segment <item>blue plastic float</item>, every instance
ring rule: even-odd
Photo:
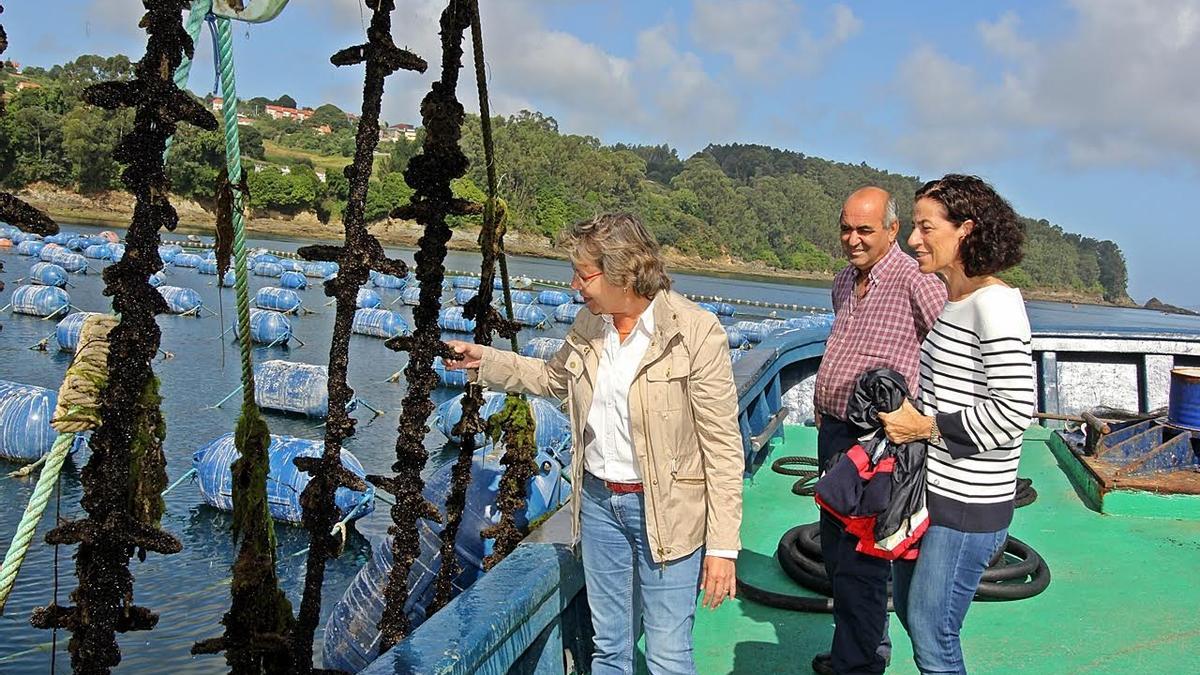
[[[46,244],[44,242],[36,240],[26,240],[16,244],[16,254],[26,256],[38,257]]]
[[[58,434],[50,425],[57,401],[57,393],[53,390],[0,379],[0,459],[24,463],[35,461],[49,452]],[[83,443],[83,436],[78,436],[76,442],[75,449]]]
[[[59,321],[56,327],[55,337],[61,351],[74,353],[77,347],[83,324],[87,317],[99,314],[94,312],[75,312],[68,315]]]
[[[406,280],[396,276],[388,274],[377,273],[372,282],[375,286],[380,288],[403,289],[406,287]]]
[[[193,253],[181,253],[176,255],[172,261],[172,266],[183,268],[197,268],[204,260],[201,256]]]
[[[517,322],[524,326],[541,328],[545,326],[548,317],[545,312],[539,305],[533,304],[514,304],[513,309],[514,317]]]
[[[404,288],[401,293],[401,297],[403,304],[411,306],[416,306],[420,304],[420,287],[411,285]]]
[[[299,294],[292,290],[274,287],[263,287],[256,292],[254,299],[254,303],[257,308],[277,311],[287,313],[298,313],[302,308],[302,300]]]
[[[53,253],[48,261],[59,266],[70,273],[85,273],[90,269],[86,259],[81,255],[60,250]]]
[[[156,288],[162,285],[166,279],[166,275],[165,271],[161,270],[148,277],[148,282],[151,286]]]
[[[30,281],[37,285],[52,286],[63,288],[67,283],[67,272],[59,266],[52,263],[42,262],[38,262],[33,265],[30,270],[29,277]]]
[[[95,244],[87,247],[83,252],[85,258],[100,260],[111,260],[112,256],[111,244]]]
[[[479,289],[480,285],[480,279],[475,277],[459,276],[451,278],[451,284],[454,289]]]
[[[30,285],[23,285],[14,290],[11,301],[13,312],[47,318],[66,313],[70,305],[70,295],[64,290],[54,286]]]
[[[296,413],[318,418],[328,417],[328,374],[326,366],[293,362],[282,360],[270,360],[254,365],[255,389],[255,399],[261,408]]]
[[[510,292],[512,303],[515,305],[523,304],[527,305],[535,302],[535,297],[532,292],[521,290],[512,290]],[[503,293],[494,295],[495,300],[501,303],[504,301]]]
[[[399,335],[407,335],[411,332],[404,318],[397,313],[389,310],[370,308],[364,308],[356,310],[351,328],[353,333],[375,337],[390,338]]]
[[[475,320],[466,319],[463,315],[463,309],[460,305],[453,307],[447,307],[440,310],[438,316],[438,324],[441,330],[451,332],[470,333],[474,332],[476,325]]]
[[[749,339],[735,326],[723,326],[727,335],[728,347],[732,349],[740,349],[750,345]]]
[[[356,301],[356,305],[358,309],[368,308],[372,309],[380,307],[383,303],[381,298],[378,293],[370,289],[364,288],[359,288],[357,292]]]
[[[18,245],[26,241],[42,241],[43,237],[37,234],[20,231],[16,231],[10,238],[14,245]]]
[[[272,277],[277,278],[281,276],[283,272],[283,268],[278,263],[268,262],[256,262],[252,269],[253,274],[257,276]]]
[[[197,313],[202,305],[201,297],[194,289],[165,285],[159,285],[156,289],[166,302],[170,313],[180,315],[184,314]]]
[[[204,275],[217,275],[218,270],[217,267],[217,262],[214,260],[203,259],[196,266],[198,273]]]
[[[539,293],[537,300],[539,304],[548,305],[556,307],[572,303],[572,299],[570,295],[562,291],[552,290],[546,290]]]
[[[543,337],[533,337],[520,350],[520,355],[548,360],[556,354],[563,346],[564,340],[559,338]]]
[[[286,289],[305,290],[308,285],[307,277],[302,272],[294,270],[288,270],[283,272],[279,278],[279,286]]]
[[[466,288],[459,288],[455,291],[454,298],[455,303],[459,305],[464,305],[479,294],[476,289]]]
[[[445,387],[461,389],[465,387],[468,381],[467,371],[463,370],[447,370],[444,365],[441,358],[435,358],[432,365],[434,371],[437,375],[441,385]]]
[[[269,449],[270,466],[266,483],[268,507],[273,518],[281,522],[300,523],[301,516],[300,496],[310,480],[309,474],[301,471],[292,462],[297,457],[318,457],[323,453],[324,442],[272,434]],[[209,505],[225,511],[233,511],[231,465],[239,457],[232,432],[219,437],[193,453],[192,464],[197,473],[197,481],[203,500]],[[335,494],[335,502],[342,518],[353,521],[373,511],[374,488],[369,485],[364,493],[339,487]],[[341,461],[343,466],[362,478],[366,476],[361,463],[347,450],[341,449]]]
[[[579,312],[585,306],[577,304],[569,304],[556,307],[554,311],[554,321],[561,323],[573,323]]]
[[[293,335],[290,321],[286,315],[280,312],[255,308],[249,308],[249,318],[251,339],[253,343],[269,345],[273,344],[286,345]],[[236,340],[238,336],[237,318],[235,313],[233,320],[233,332]]]
[[[184,253],[181,246],[172,244],[159,245],[158,250],[160,258],[165,264],[170,264],[178,254]]]

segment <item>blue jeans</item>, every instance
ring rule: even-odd
[[[647,667],[653,675],[695,675],[692,634],[703,552],[702,548],[685,557],[660,564],[652,560],[646,528],[644,497],[642,493],[614,494],[600,480],[586,473],[582,491],[581,516],[582,553],[588,602],[595,632],[592,675],[631,675],[634,671],[634,649],[640,633],[644,632]]]
[[[1007,538],[1007,529],[986,533],[964,532],[941,526],[930,526],[920,541],[920,553],[915,561],[896,560],[893,567],[893,599],[896,612],[911,639],[916,666],[922,674],[943,673],[966,674],[960,641],[960,631],[984,570]]]

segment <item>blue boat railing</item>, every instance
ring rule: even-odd
[[[562,508],[496,567],[425,622],[408,637],[361,672],[372,675],[424,675],[532,673],[538,675],[557,675],[585,670],[591,655],[591,623],[587,608],[582,565],[570,545],[570,509]],[[787,412],[782,405],[782,394],[797,382],[815,373],[825,346],[828,329],[796,329],[782,331],[763,341],[733,365],[739,400],[739,417],[748,475],[765,462],[771,438],[780,433]]]

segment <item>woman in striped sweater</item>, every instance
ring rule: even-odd
[[[952,174],[924,185],[915,195],[914,230],[909,239],[923,273],[938,272],[947,284],[948,301],[923,343],[920,361],[920,412],[907,402],[897,412],[879,415],[890,440],[901,443],[927,439],[927,501],[931,525],[921,541],[916,561],[896,561],[894,568],[894,601],[897,613],[911,638],[916,664],[922,673],[966,673],[958,634],[985,567],[1005,541],[1013,513],[1015,484],[1023,434],[1036,410],[1035,372],[1032,359],[1029,324],[1021,294],[994,275],[1019,263],[1024,235],[1012,207],[979,177]]]

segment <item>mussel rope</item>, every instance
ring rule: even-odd
[[[229,468],[233,474],[233,537],[243,541],[233,568],[231,609],[224,618],[225,636],[196,643],[192,653],[210,653],[223,649],[232,672],[288,672],[285,636],[293,621],[291,605],[279,587],[276,569],[276,540],[266,494],[266,482],[269,471],[270,431],[256,403],[250,331],[247,262],[243,211],[245,196],[240,187],[242,172],[239,132],[237,122],[237,95],[230,19],[210,15],[211,0],[194,0],[193,14],[202,7],[215,34],[217,46],[216,60],[223,102],[224,132],[227,177],[232,193],[232,207],[234,284],[241,365],[242,405],[235,435],[235,445],[240,458]],[[274,637],[263,643],[264,633]]]
[[[98,409],[100,392],[106,382],[108,348],[107,333],[118,321],[113,315],[93,315],[85,319],[81,332],[79,346],[58,393],[58,404],[50,425],[59,433],[47,455],[36,485],[0,569],[0,615],[13,588],[37,527],[57,483],[63,463],[73,447],[76,434],[93,429],[99,425]]]

